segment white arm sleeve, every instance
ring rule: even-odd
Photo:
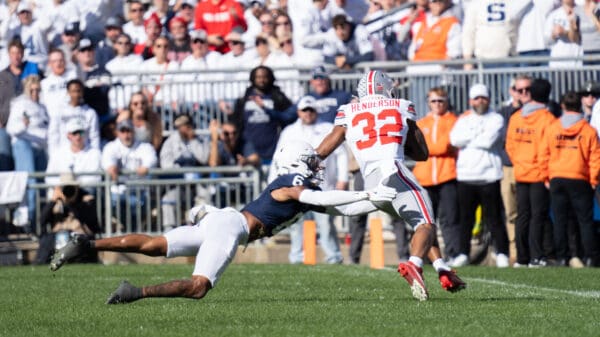
[[[305,189],[300,194],[299,201],[303,203],[318,206],[333,206],[342,205],[368,199],[369,195],[367,192],[363,191],[356,192],[352,191],[330,190],[332,191],[320,191]]]
[[[377,207],[370,201],[364,200],[344,205],[340,205],[326,208],[326,213],[333,215],[353,216],[366,214],[377,210]]]

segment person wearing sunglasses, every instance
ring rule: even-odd
[[[123,32],[122,26],[122,22],[120,18],[115,16],[116,17],[109,17],[106,21],[104,28],[105,38],[97,43],[96,50],[96,62],[100,67],[105,67],[108,62],[115,57],[116,53],[115,49],[117,40]]]
[[[163,36],[159,36],[153,43],[152,50],[154,57],[148,59],[143,62],[140,71],[142,73],[146,73],[143,77],[144,82],[148,83],[142,90],[151,103],[155,108],[168,110],[177,108],[178,90],[177,86],[173,85],[173,81],[177,75],[171,73],[179,69],[179,64],[174,61],[169,61],[168,56],[169,41],[167,37]],[[162,114],[167,111],[161,111]]]
[[[414,167],[413,172],[418,181],[427,191],[431,199],[435,214],[444,214],[438,219],[445,245],[445,255],[451,263],[460,253],[460,232],[458,214],[456,171],[456,161],[458,149],[450,144],[450,132],[457,119],[456,115],[451,111],[447,92],[443,88],[435,87],[430,89],[427,96],[429,112],[426,116],[417,121],[417,125],[422,131],[429,150],[428,160],[416,162]]]
[[[112,86],[109,92],[110,107],[118,113],[120,113],[127,108],[127,105],[132,94],[140,89],[137,75],[121,75],[117,74],[131,72],[132,69],[140,69],[143,60],[141,56],[136,54],[132,53],[133,46],[131,37],[124,33],[118,36],[114,46],[117,55],[106,64],[106,68],[112,75],[112,82],[117,85]]]
[[[133,45],[138,44],[143,44],[146,39],[146,35],[144,25],[144,20],[145,6],[141,0],[134,0],[130,1],[127,1],[128,12],[126,17],[127,21],[123,26],[123,32],[130,36],[132,41]]]
[[[582,111],[585,118],[590,122],[593,115],[594,108],[599,110],[596,114],[600,113],[600,105],[599,101],[600,95],[600,85],[597,81],[589,80],[582,85],[579,90],[578,94],[581,98],[582,107]],[[597,116],[596,120],[599,116]]]
[[[508,123],[506,134],[506,151],[513,165],[516,184],[517,210],[517,216],[515,224],[515,240],[517,251],[517,257],[514,267],[541,267],[547,265],[547,255],[551,253],[544,243],[551,233],[548,216],[549,212],[549,195],[545,183],[547,179],[547,173],[541,170],[540,155],[541,145],[545,130],[555,120],[555,116],[550,112],[547,106],[552,87],[549,81],[542,79],[518,78],[515,82],[515,89],[519,94],[519,99],[524,106],[512,115]]]

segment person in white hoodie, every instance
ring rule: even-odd
[[[489,90],[484,84],[475,84],[469,90],[469,102],[472,109],[464,112],[458,119],[450,133],[450,143],[459,149],[457,161],[457,189],[459,209],[459,221],[462,232],[460,243],[460,253],[450,264],[455,267],[464,265],[468,263],[472,228],[475,221],[475,213],[477,206],[481,203],[483,214],[483,221],[489,229],[496,249],[496,261],[497,267],[508,267],[509,263],[508,255],[509,249],[507,232],[502,219],[502,202],[500,188],[500,182],[503,176],[501,157],[502,141],[503,117],[490,108]]]
[[[10,112],[6,128],[7,133],[12,137],[12,154],[16,171],[25,171],[30,173],[42,171],[46,170],[47,160],[47,150],[48,116],[45,107],[39,103],[40,90],[41,90],[40,78],[36,75],[30,75],[24,79],[23,84],[24,89],[23,94],[12,100]],[[32,188],[27,191],[27,197],[17,210],[15,218],[15,225],[20,226],[26,226],[35,217],[35,192]],[[36,178],[29,178],[28,184],[32,184],[36,182]],[[26,232],[31,228],[26,227]]]

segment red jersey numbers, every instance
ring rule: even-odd
[[[356,145],[359,150],[370,148],[379,141],[381,145],[393,143],[402,144],[402,136],[399,134],[403,127],[401,115],[397,109],[384,109],[376,115],[369,112],[362,112],[354,116],[352,120],[352,126],[355,127],[359,125],[363,126],[362,130],[365,137],[357,141]],[[377,131],[376,127],[376,120],[387,121]]]

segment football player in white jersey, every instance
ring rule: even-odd
[[[452,292],[463,289],[466,285],[443,261],[436,239],[436,230],[431,202],[426,192],[403,162],[406,155],[417,161],[422,161],[428,159],[428,150],[424,138],[415,121],[415,108],[411,101],[395,98],[393,82],[388,75],[380,71],[373,70],[368,72],[361,78],[358,88],[359,101],[340,106],[335,121],[335,127],[317,148],[317,153],[323,158],[327,156],[346,140],[356,159],[364,177],[366,189],[382,184],[396,189],[397,195],[393,201],[385,203],[374,203],[378,208],[393,216],[401,218],[413,228],[414,232],[411,242],[411,255],[408,262],[399,264],[398,271],[408,281],[414,297],[422,301],[429,297],[423,280],[422,271],[423,259],[426,254],[439,274],[440,282],[443,288]]]

